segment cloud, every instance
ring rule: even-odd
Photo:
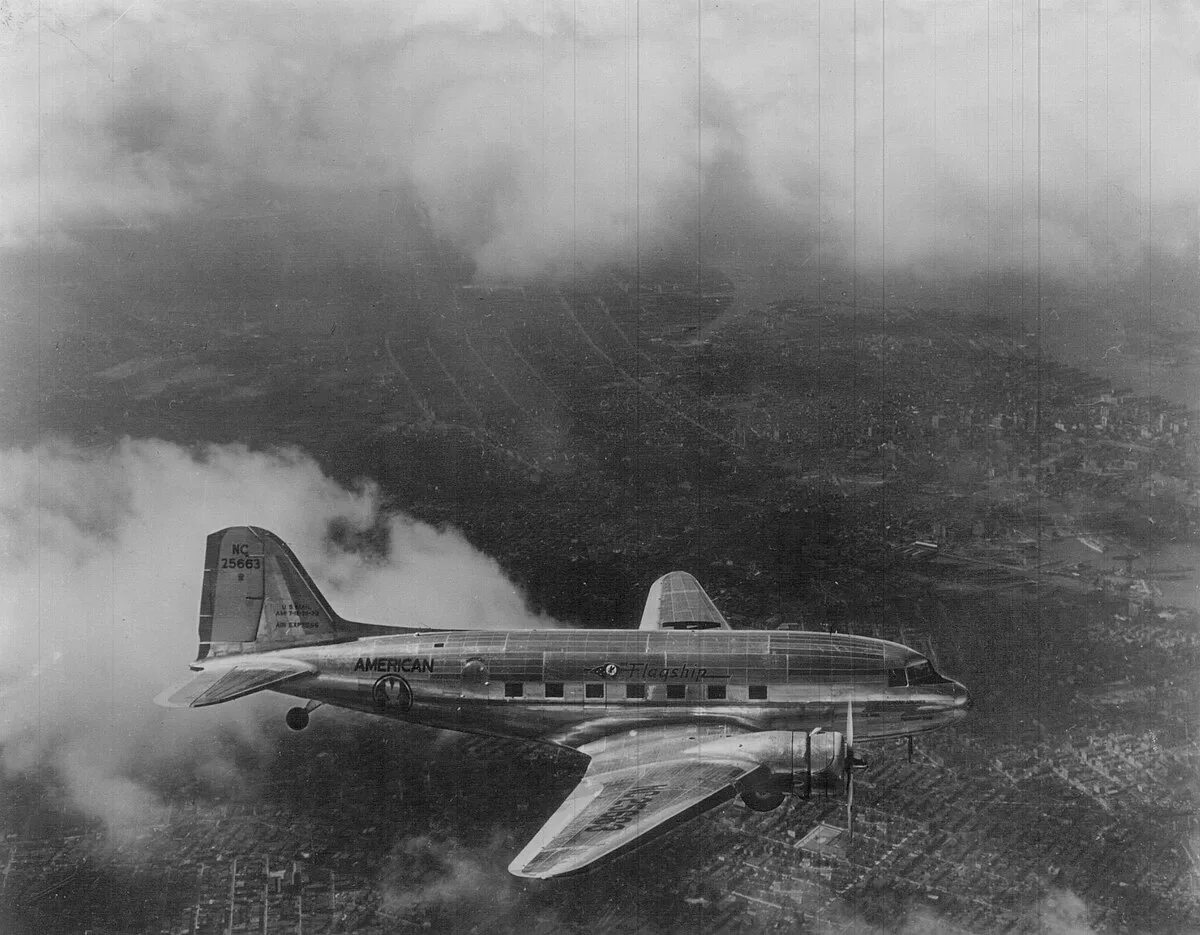
[[[512,842],[495,830],[489,841],[470,847],[452,837],[420,835],[397,840],[376,882],[381,916],[448,931],[546,933],[582,929],[568,920],[585,912],[579,905],[570,906],[570,897],[552,888],[531,890],[505,870],[512,857]],[[608,920],[591,920],[582,926],[589,929]],[[659,930],[648,923],[641,928],[651,933]]]
[[[484,857],[452,840],[438,840],[422,835],[402,839],[396,844],[379,882],[381,907],[384,913],[393,917],[410,918],[418,913],[441,912],[476,915],[485,912],[494,917],[508,909],[519,893],[513,879],[505,870],[500,847],[493,845]]]
[[[1032,920],[1036,920],[1037,930],[1052,935],[1095,935],[1096,931],[1089,921],[1089,914],[1087,906],[1084,900],[1070,890],[1055,890],[1049,892],[1035,906],[1029,914]]]
[[[1087,905],[1080,897],[1068,890],[1052,889],[1021,911],[1021,921],[1027,928],[1049,935],[1096,935],[1096,931],[1090,923]],[[867,921],[854,914],[850,904],[841,903],[840,907],[847,915],[838,922],[838,931],[845,930],[860,935],[958,935],[966,930],[938,913],[931,907],[919,906],[888,922]]]
[[[232,786],[239,755],[270,752],[262,717],[281,703],[262,696],[210,709],[168,712],[151,704],[160,689],[187,676],[186,666],[196,656],[198,597],[206,534],[225,525],[253,522],[270,528],[286,539],[337,609],[352,618],[401,625],[502,628],[547,626],[552,621],[533,615],[494,561],[473,549],[458,533],[382,512],[373,486],[348,491],[324,475],[312,459],[298,451],[254,452],[240,446],[210,446],[194,452],[162,441],[127,439],[111,449],[90,449],[59,441],[0,452],[0,590],[6,597],[0,616],[0,759],[9,773],[52,769],[74,806],[119,832],[133,817],[143,822],[160,807],[154,777],[174,769],[211,786]]]
[[[16,4],[10,9],[2,68],[7,132],[0,149],[0,230],[10,245],[49,244],[96,226],[152,226],[201,217],[210,227],[249,215],[283,216],[295,227],[341,227],[371,239],[380,203],[396,197],[420,203],[431,234],[472,258],[481,276],[564,275],[663,254],[751,260],[761,252],[797,266],[836,265],[927,278],[989,270],[1031,271],[1040,255],[1049,272],[1071,281],[1135,275],[1151,248],[1168,262],[1192,261],[1197,253],[1198,67],[1194,56],[1200,13],[1187,3],[1114,1],[1101,11],[1065,1],[1002,10],[983,0],[934,7],[914,0],[852,10],[846,5],[630,3],[561,8],[530,0],[501,3],[171,4]]]

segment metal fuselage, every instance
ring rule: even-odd
[[[923,655],[899,644],[865,637],[807,632],[712,630],[603,630],[429,631],[276,651],[278,655],[301,659],[315,666],[318,671],[278,686],[278,692],[434,727],[576,746],[618,730],[682,722],[722,724],[748,731],[808,731],[843,724],[850,703],[859,739],[912,735],[945,726],[965,714],[970,700],[963,685],[936,675]]]

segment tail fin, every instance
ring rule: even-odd
[[[274,534],[260,527],[234,526],[208,535],[199,620],[199,649],[197,661],[213,657],[332,642],[364,635],[373,631],[396,632],[390,628],[378,628],[344,621],[335,613],[286,544]]]

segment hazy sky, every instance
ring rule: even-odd
[[[806,268],[856,263],[863,276],[936,277],[1037,268],[1069,282],[1107,283],[1141,276],[1151,242],[1164,280],[1196,266],[1200,139],[1200,6],[1183,1],[990,0],[720,4],[711,2],[285,3],[42,3],[16,1],[2,26],[0,161],[0,235],[7,250],[57,254],[107,229],[190,227],[219,242],[234,217],[281,216],[292,226],[367,233],[390,203],[418,204],[432,232],[470,257],[483,277],[569,272],[661,254],[758,257]]]

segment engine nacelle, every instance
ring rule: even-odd
[[[802,732],[792,732],[792,767],[790,773],[790,790],[793,794],[803,796],[809,794],[839,794],[844,791],[847,748],[843,734],[832,731],[809,734]]]
[[[769,774],[758,773],[738,784],[738,790],[749,808],[764,812],[778,806],[783,795],[840,795],[845,793],[847,760],[852,754],[843,735],[836,731],[809,733],[794,731],[772,731],[759,733],[735,735],[707,746],[709,754],[715,756],[727,751],[732,756],[748,758],[769,767]],[[855,755],[850,766],[857,771],[866,765]]]
[[[741,793],[742,800],[747,807],[756,812],[769,812],[780,806],[785,798],[785,793],[778,791],[752,791],[748,790]]]

